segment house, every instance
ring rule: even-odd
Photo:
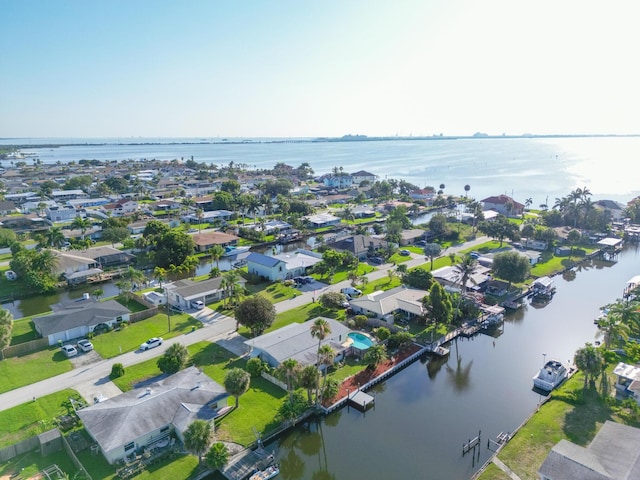
[[[57,205],[53,206],[49,206],[45,208],[45,212],[46,218],[53,222],[65,222],[72,221],[77,215],[77,211],[73,206],[67,205]]]
[[[180,202],[173,200],[165,199],[156,202],[150,205],[150,208],[157,211],[177,211],[181,209],[182,205]]]
[[[387,248],[387,242],[380,238],[362,235],[354,235],[326,244],[331,248],[339,252],[348,252],[352,254],[360,260],[366,260],[367,256],[375,254],[376,250]]]
[[[72,206],[77,209],[91,207],[99,207],[105,205],[109,203],[109,199],[102,197],[97,198],[86,198],[72,199],[67,201],[66,204]]]
[[[332,188],[340,189],[349,188],[353,184],[353,180],[352,176],[347,174],[341,175],[328,175],[323,178],[322,181],[325,186]]]
[[[410,245],[424,238],[425,230],[419,229],[409,229],[403,230],[400,234],[400,246],[405,246]]]
[[[422,299],[429,294],[427,291],[400,286],[386,291],[378,291],[351,300],[350,304],[355,314],[361,314],[384,320],[389,324],[393,324],[396,312],[407,319],[424,316],[424,309],[422,303]]]
[[[222,284],[222,277],[217,277],[198,282],[187,279],[178,281],[165,285],[169,305],[186,309],[191,308],[193,302],[200,301],[206,304],[221,300],[226,296],[226,292]],[[241,278],[237,281],[241,286],[247,282]]]
[[[292,323],[274,331],[267,333],[244,342],[251,349],[250,356],[257,357],[266,362],[272,367],[277,368],[284,360],[293,359],[303,366],[315,365],[317,361],[318,339],[310,334],[315,319],[300,323]],[[330,345],[336,353],[335,362],[341,361],[350,342],[348,334],[352,331],[342,323],[332,319],[324,318],[330,325],[330,334],[321,341],[321,345]]]
[[[409,194],[409,197],[415,200],[420,200],[424,201],[428,204],[432,203],[436,195],[436,190],[432,187],[426,187],[428,188],[412,190]]]
[[[50,195],[51,198],[58,202],[61,202],[70,200],[83,198],[87,198],[88,196],[83,190],[79,189],[73,190],[53,190]]]
[[[611,215],[611,220],[615,222],[619,222],[623,221],[626,216],[625,213],[626,206],[622,203],[611,200],[598,200],[593,202],[594,207],[598,210],[609,211]]]
[[[103,205],[102,207],[105,213],[111,212],[112,216],[122,216],[129,215],[137,211],[139,206],[137,201],[125,198],[120,199],[113,203]]]
[[[129,223],[126,228],[130,231],[132,235],[139,235],[143,233],[147,225],[151,221],[158,221],[166,225],[171,228],[174,228],[180,225],[179,219],[172,219],[164,218],[162,219],[148,219]]]
[[[11,214],[16,212],[16,205],[14,202],[10,201],[4,201],[0,200],[0,216],[10,215]]]
[[[86,282],[89,277],[101,274],[103,272],[99,264],[96,260],[84,256],[78,255],[79,251],[74,251],[66,252],[55,250],[51,250],[56,260],[54,265],[53,272],[56,276],[63,276],[71,286],[72,285]]]
[[[433,277],[448,290],[453,291],[460,291],[461,275],[458,269],[454,266],[445,266],[433,271],[432,272]],[[481,264],[475,266],[473,273],[469,277],[465,286],[464,291],[471,290],[480,290],[491,278],[489,274],[490,268]]]
[[[270,256],[255,252],[251,252],[246,258],[248,270],[248,273],[272,281],[285,280],[287,277],[287,269],[286,262],[279,258]]]
[[[539,251],[545,251],[548,247],[548,242],[542,240],[538,240],[526,238],[523,238],[519,241],[523,248],[527,248]]]
[[[539,469],[538,474],[541,480],[631,480],[640,478],[640,429],[620,424],[607,420],[587,447],[583,447],[563,439],[554,446]]]
[[[341,218],[335,216],[327,213],[311,215],[302,218],[309,224],[309,226],[316,229],[323,228],[339,224],[341,222]]]
[[[227,404],[228,395],[224,388],[194,366],[188,368],[153,383],[143,388],[138,388],[79,410],[77,413],[90,437],[96,442],[108,463],[113,464],[131,454],[143,453],[144,449],[169,444],[171,435],[176,435],[182,442],[184,432],[193,421],[198,420],[213,422]]]
[[[483,205],[483,210],[494,210],[503,215],[508,216],[514,216],[521,215],[524,211],[524,205],[518,202],[506,195],[499,195],[486,198],[480,201]]]
[[[226,210],[215,210],[213,211],[203,211],[199,213],[193,213],[186,215],[182,217],[186,222],[194,224],[205,223],[213,223],[217,221],[222,222],[226,222],[232,218],[234,214],[233,212]]]
[[[351,174],[352,182],[356,185],[360,185],[364,181],[368,181],[372,185],[376,180],[378,175],[362,170]]]
[[[204,252],[216,245],[224,246],[236,245],[241,237],[221,232],[211,232],[194,234],[192,238],[193,238],[197,252]]]
[[[47,338],[49,345],[55,345],[60,341],[64,342],[85,336],[97,328],[99,330],[105,326],[113,327],[121,322],[130,320],[130,311],[115,300],[99,302],[91,298],[87,295],[78,300],[52,306],[53,312],[47,315],[32,318],[36,330],[43,338]]]
[[[615,368],[613,373],[617,376],[617,380],[615,386],[617,392],[622,395],[629,396],[635,399],[638,404],[640,404],[640,367],[630,365],[620,362]]]
[[[99,246],[95,247],[92,247],[85,250],[77,250],[72,253],[75,255],[84,258],[94,260],[100,268],[110,267],[120,265],[127,265],[134,262],[136,257],[134,255],[109,246]]]

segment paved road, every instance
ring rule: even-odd
[[[36,383],[0,394],[0,410],[7,409],[66,388],[76,389],[78,385],[89,383],[95,385],[100,385],[109,382],[108,376],[114,363],[121,363],[126,367],[153,358],[161,356],[168,347],[176,342],[187,346],[202,341],[216,342],[221,341],[230,341],[237,335],[235,331],[236,325],[235,319],[217,313],[206,308],[191,314],[203,322],[204,327],[189,333],[165,341],[160,347],[144,352],[139,351],[131,352],[109,359],[100,361],[41,381]],[[324,285],[320,288],[302,293],[294,298],[275,304],[276,312],[279,313],[308,304],[323,293],[330,291],[339,291],[342,287],[351,286],[348,280],[329,286]],[[443,256],[487,242],[488,238],[483,236],[472,241],[443,251]],[[390,264],[386,264],[367,275],[370,281],[387,277],[387,270],[394,267]],[[404,263],[410,268],[426,263],[425,257],[421,255],[413,255],[412,259]]]

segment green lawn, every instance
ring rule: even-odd
[[[11,345],[15,345],[33,340],[41,337],[37,332],[31,318],[32,317],[15,320],[13,323]]]
[[[55,427],[54,418],[66,414],[72,411],[69,401],[69,397],[81,398],[75,390],[66,389],[14,407],[0,411],[0,449],[51,429]]]
[[[50,454],[43,458],[38,449],[30,452],[20,455],[1,465],[0,466],[0,478],[14,478],[18,479],[27,478],[34,478],[37,473],[55,464],[65,473],[70,476],[67,478],[81,478],[73,475],[78,471],[70,458],[64,450]],[[104,477],[93,477],[96,478],[106,478]]]
[[[160,313],[149,318],[132,324],[122,328],[118,331],[115,330],[104,334],[96,335],[92,340],[95,350],[104,358],[109,358],[114,357],[122,353],[138,349],[141,343],[145,342],[149,337],[161,337],[165,339],[176,337],[190,331],[193,327],[200,328],[201,322],[186,314],[171,314],[170,318],[171,324],[171,331],[168,331],[168,322],[166,313]]]
[[[310,303],[278,314],[274,323],[265,333],[275,330],[292,323],[302,323],[320,316],[335,319],[342,322],[346,316],[345,309],[336,310],[326,309],[318,303]],[[240,327],[239,334],[249,337],[251,332],[244,327]]]
[[[317,274],[312,275],[315,279],[321,282],[331,284],[335,284],[343,281],[348,279],[348,277],[352,270],[350,269],[340,269],[334,273],[332,277],[324,277]],[[357,271],[358,276],[370,273],[376,270],[376,268],[372,266],[365,263],[359,263]]]
[[[17,357],[8,358],[0,361],[0,393],[28,385],[53,376],[72,370],[72,364],[60,350],[58,347],[50,347],[45,350]]]
[[[251,284],[247,283],[245,286],[248,291],[252,294],[259,294],[268,300],[272,303],[277,303],[300,295],[300,291],[293,287],[287,286],[280,282],[273,283],[269,282],[263,282],[258,284]],[[216,304],[222,303],[220,301]]]

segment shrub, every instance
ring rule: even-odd
[[[111,374],[110,372],[109,378],[112,380],[123,376],[125,373],[124,365],[121,363],[115,363],[112,367]]]
[[[261,359],[257,357],[253,357],[247,361],[246,365],[246,369],[252,377],[259,377],[265,370],[265,363]]]
[[[366,315],[356,315],[353,319],[355,324],[357,328],[363,328],[366,324],[368,319]]]

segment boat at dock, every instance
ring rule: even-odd
[[[273,464],[265,469],[256,472],[252,474],[249,478],[249,480],[266,480],[271,479],[277,476],[280,472],[278,464]]]
[[[549,393],[568,377],[568,369],[562,362],[555,360],[551,360],[547,362],[533,378],[534,387]]]
[[[535,280],[531,288],[531,300],[537,302],[545,302],[551,300],[556,291],[556,288],[553,284],[553,279],[547,276],[543,276]]]
[[[236,246],[229,245],[224,247],[225,251],[223,255],[221,256],[226,257],[231,256],[235,256],[241,253],[245,253],[245,252],[249,251],[250,247],[246,246],[238,247]]]
[[[430,350],[429,350],[433,355],[441,357],[445,357],[445,356],[449,355],[450,351],[449,349],[440,345],[436,346],[432,346]]]

